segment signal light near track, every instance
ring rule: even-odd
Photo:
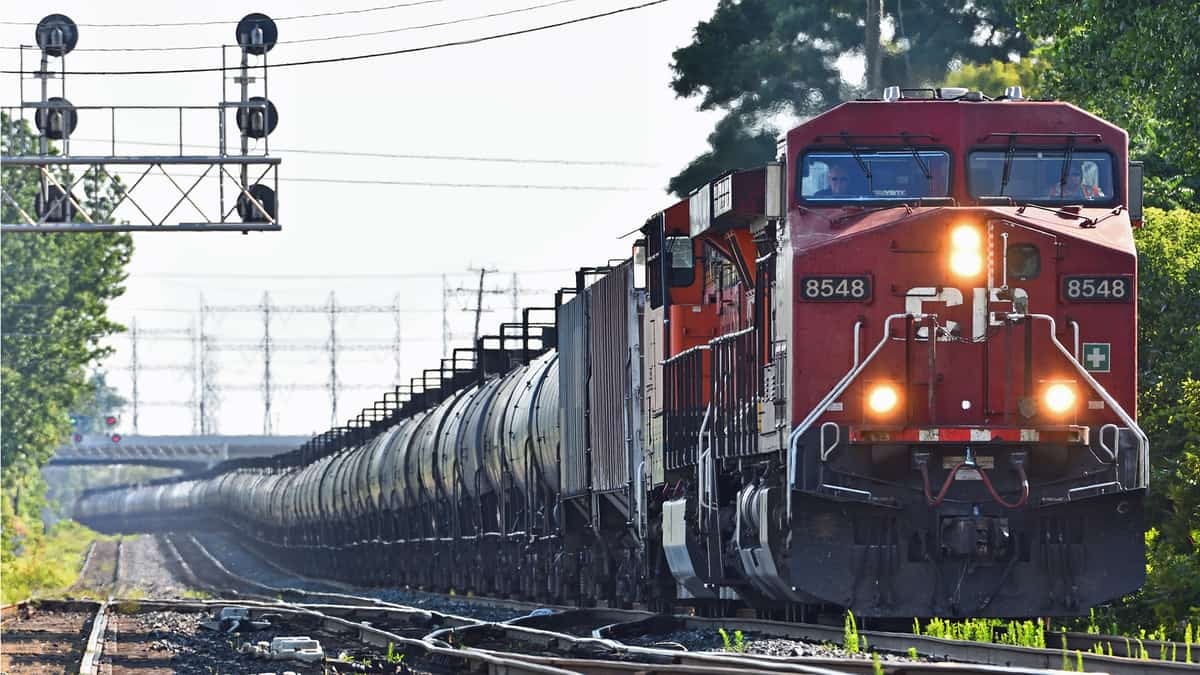
[[[118,421],[118,417],[111,415],[105,417],[105,422],[106,426],[115,426]]]
[[[116,444],[121,442],[122,438],[120,434],[115,433],[111,435],[110,439],[112,443]]]

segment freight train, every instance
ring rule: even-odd
[[[662,607],[689,605],[706,612],[746,606],[771,615],[801,616],[815,608],[843,607],[873,617],[1073,615],[1139,588],[1144,576],[1143,502],[1148,484],[1148,440],[1136,422],[1137,261],[1132,232],[1141,219],[1141,166],[1129,160],[1126,132],[1067,103],[1026,100],[1017,87],[994,99],[969,90],[888,88],[883,99],[846,102],[795,127],[780,140],[778,162],[722,175],[645,221],[628,260],[579,272],[550,307],[525,309],[522,319],[460,350],[349,422],[282,456],[226,463],[202,476],[89,492],[77,504],[79,519],[101,529],[187,528],[217,522],[277,561],[308,574],[370,584],[408,586],[570,603]]]

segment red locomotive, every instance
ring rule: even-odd
[[[867,617],[1069,615],[1139,588],[1144,574],[1142,503],[1148,479],[1148,443],[1136,420],[1136,255],[1130,228],[1140,219],[1140,165],[1128,162],[1126,132],[1065,103],[1024,101],[1017,89],[994,101],[972,91],[889,89],[885,99],[845,103],[788,132],[778,164],[722,176],[645,222],[633,258],[613,267],[583,269],[556,300],[552,321],[509,323],[349,423],[284,456],[235,462],[173,486],[89,492],[76,510],[88,523],[108,529],[213,516],[270,555],[309,572],[357,581],[514,595],[563,602],[726,607],[739,602],[777,615],[819,605],[847,607]]]
[[[1148,476],[1148,442],[1136,423],[1136,259],[1130,221],[1140,218],[1140,166],[1128,163],[1126,132],[1066,103],[1021,101],[1019,92],[996,101],[963,91],[902,91],[892,88],[887,99],[843,104],[787,133],[783,167],[730,174],[663,214],[666,248],[689,234],[710,273],[668,282],[662,305],[647,308],[647,335],[663,324],[666,387],[684,391],[694,376],[708,381],[695,401],[650,399],[652,418],[661,411],[667,443],[652,434],[647,452],[667,484],[697,474],[698,495],[663,501],[665,530],[681,533],[667,548],[675,579],[696,596],[718,597],[732,577],[749,580],[748,595],[779,602],[821,602],[847,606],[862,614],[901,616],[1070,614],[1139,588],[1144,575],[1142,503]]]

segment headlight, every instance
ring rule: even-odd
[[[952,234],[951,241],[953,249],[966,249],[978,251],[981,247],[982,239],[977,228],[967,225],[956,227]]]
[[[1045,391],[1043,396],[1043,400],[1046,406],[1052,413],[1061,414],[1069,411],[1074,407],[1076,399],[1075,391],[1068,385],[1060,383],[1049,385]]]
[[[899,396],[895,387],[889,384],[882,384],[874,387],[868,394],[868,406],[871,411],[876,414],[885,414],[890,412],[895,409],[899,401]]]
[[[951,271],[958,276],[971,277],[978,275],[982,270],[983,264],[982,257],[978,251],[962,250],[957,250],[952,252],[950,260]]]
[[[951,272],[956,275],[966,277],[975,277],[983,271],[982,236],[977,228],[969,225],[962,225],[957,227],[951,232],[950,243],[951,252],[949,263]]]

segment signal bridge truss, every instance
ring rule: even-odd
[[[280,157],[270,156],[268,136],[277,125],[278,112],[267,96],[267,53],[278,38],[274,23],[263,14],[250,14],[237,25],[237,46],[222,47],[221,101],[214,105],[76,106],[66,99],[66,57],[79,39],[79,28],[67,17],[56,14],[45,17],[35,30],[40,58],[37,69],[25,71],[25,46],[21,46],[20,105],[3,107],[11,125],[4,133],[15,142],[19,126],[30,118],[39,135],[25,147],[8,146],[0,161],[3,177],[0,194],[4,215],[0,227],[2,232],[201,231],[280,231],[278,206]],[[144,128],[171,129],[179,144],[176,154],[149,155],[125,152],[119,133]],[[38,186],[32,205],[19,189],[32,183]],[[240,65],[226,66],[226,50],[240,52]],[[26,82],[34,82],[41,95],[34,100],[26,99]],[[211,134],[196,140],[194,129],[213,123]],[[74,152],[82,144],[103,149],[104,154]],[[51,82],[57,82],[57,95],[51,96]],[[184,151],[197,147],[206,149],[198,154]],[[228,90],[230,80],[235,84],[233,97]],[[88,133],[76,135],[77,126]]]

